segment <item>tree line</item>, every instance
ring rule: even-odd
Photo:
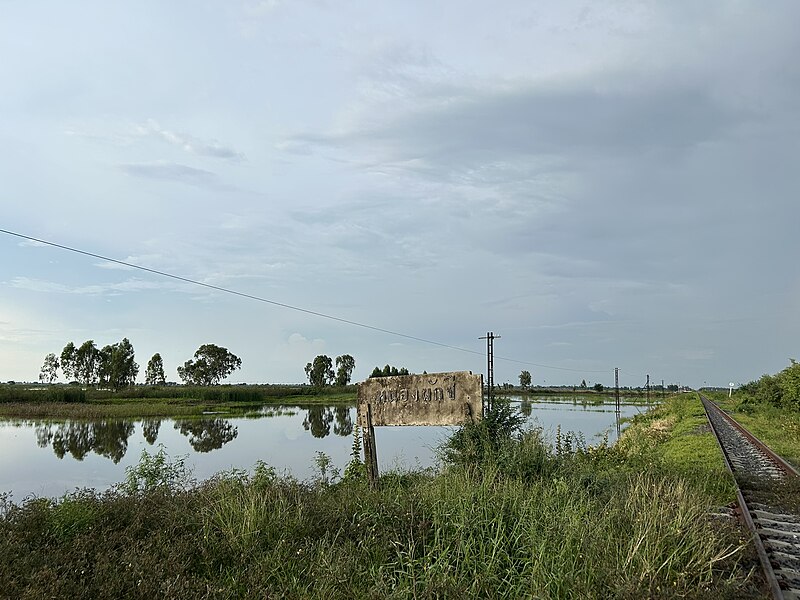
[[[85,385],[104,387],[118,390],[135,384],[139,371],[133,346],[127,337],[120,342],[98,348],[93,340],[88,340],[79,346],[70,341],[65,345],[60,354],[50,353],[46,355],[39,377],[40,382],[51,384],[56,381],[59,369],[67,382],[73,381]],[[242,360],[225,348],[211,343],[199,346],[193,357],[177,368],[177,373],[185,384],[206,386],[218,384],[235,370],[241,368]],[[145,372],[145,385],[164,385],[166,380],[161,353],[155,353],[148,362]]]
[[[800,363],[790,358],[790,365],[775,375],[764,374],[760,379],[742,385],[738,393],[745,394],[757,402],[770,404],[780,408],[791,408],[795,410],[800,410]]]

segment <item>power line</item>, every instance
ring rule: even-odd
[[[3,229],[0,229],[0,233],[94,258],[190,284],[295,311],[374,331],[423,343],[484,357],[484,353],[375,326],[280,302],[262,297],[207,283],[113,258],[50,241]],[[603,373],[607,371],[585,370],[545,365],[503,357],[494,357],[499,360],[542,368],[584,373]]]

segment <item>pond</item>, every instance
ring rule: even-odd
[[[105,489],[125,479],[125,468],[137,464],[144,449],[153,455],[162,444],[169,457],[184,456],[196,479],[205,479],[216,473],[234,468],[250,470],[260,459],[280,472],[305,480],[318,473],[315,461],[318,451],[327,454],[338,469],[343,470],[350,458],[355,412],[354,406],[271,406],[263,408],[259,415],[246,417],[212,414],[190,419],[119,419],[56,421],[0,420],[0,493],[9,491],[16,502],[30,496],[58,497],[77,488],[89,487]],[[611,442],[616,439],[616,416],[614,403],[587,404],[572,398],[512,397],[509,401],[525,415],[529,425],[541,427],[552,438],[557,428],[581,434],[588,444],[598,443],[605,434]],[[436,463],[436,447],[453,431],[452,427],[376,427],[376,438],[380,470],[430,467]],[[621,418],[627,418],[644,411],[646,407],[622,403]]]

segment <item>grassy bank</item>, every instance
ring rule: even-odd
[[[339,478],[324,455],[318,459],[319,477],[306,483],[279,476],[262,464],[251,474],[235,471],[198,484],[190,481],[180,462],[171,464],[164,455],[147,455],[120,486],[104,494],[84,491],[58,500],[32,499],[20,505],[0,504],[0,590],[9,597],[139,598],[144,597],[201,598],[268,597],[309,598],[423,598],[448,597],[527,598],[760,598],[748,566],[751,559],[733,523],[708,516],[726,493],[704,470],[682,474],[669,467],[670,461],[681,462],[663,448],[664,427],[652,427],[666,415],[637,423],[619,447],[580,448],[568,435],[549,448],[536,430],[519,435],[501,419],[462,431],[443,448],[445,463],[440,471],[384,474],[379,490],[370,490],[363,478],[363,466],[354,460]],[[693,418],[689,406],[676,424]]]
[[[800,412],[791,406],[777,407],[770,404],[756,401],[746,395],[735,395],[730,399],[725,392],[707,393],[708,397],[716,402],[757,437],[800,470]]]
[[[235,386],[196,387],[190,386],[139,386],[115,392],[109,390],[83,389],[77,386],[6,386],[0,386],[0,417],[27,418],[65,418],[158,417],[188,417],[210,412],[230,413],[236,415],[254,411],[264,406],[298,404],[348,405],[356,402],[355,386],[317,389],[309,386]]]
[[[625,454],[629,463],[641,462],[643,469],[654,463],[669,471],[676,473],[702,487],[721,504],[727,504],[735,499],[735,488],[715,438],[709,427],[702,404],[696,393],[682,393],[670,396],[662,403],[643,414],[636,415],[620,441],[617,450]]]

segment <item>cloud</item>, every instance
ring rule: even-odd
[[[141,178],[175,182],[202,188],[217,190],[229,190],[236,189],[220,182],[217,175],[212,172],[176,163],[164,162],[146,163],[122,164],[118,165],[119,169],[131,176]]]
[[[115,283],[105,283],[82,286],[69,286],[64,284],[27,277],[17,277],[10,280],[10,285],[14,288],[43,293],[50,293],[99,296],[99,295],[118,295],[124,292],[137,292],[158,289],[177,289],[174,284],[166,282],[157,282],[138,279],[134,278]]]
[[[144,125],[138,128],[143,135],[151,135],[192,154],[235,161],[245,161],[245,155],[231,147],[222,144],[216,140],[202,140],[188,134],[177,132],[161,127],[156,121],[151,119]]]

